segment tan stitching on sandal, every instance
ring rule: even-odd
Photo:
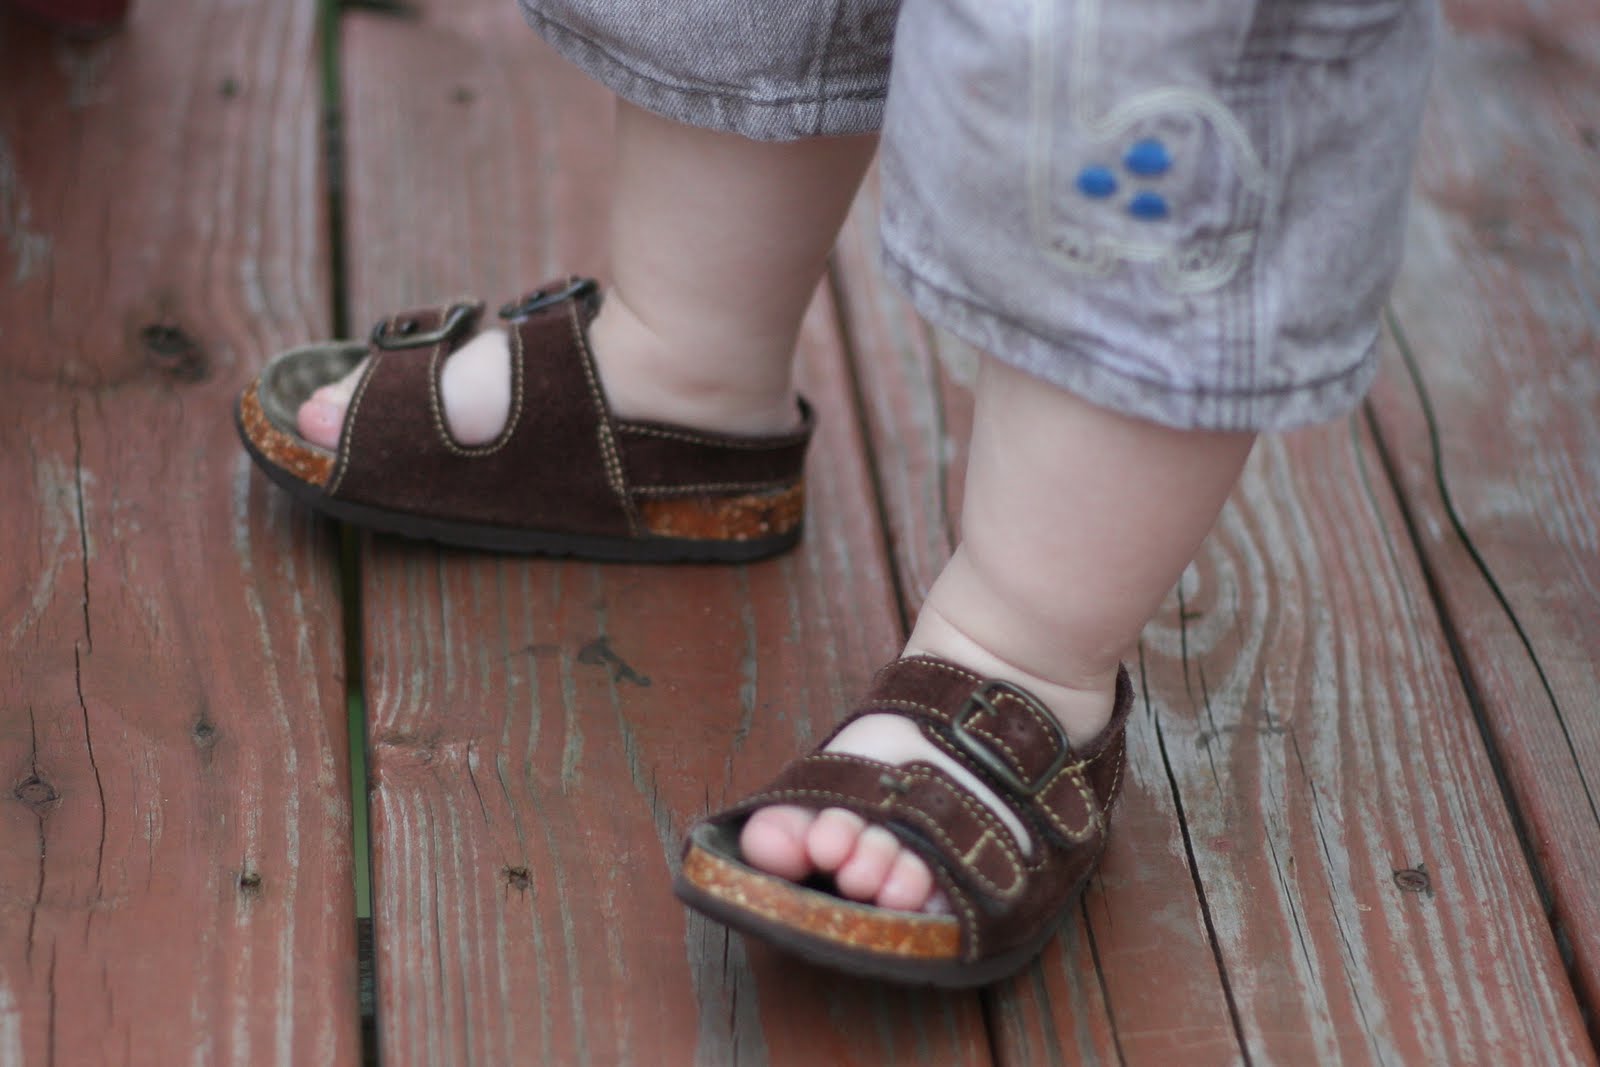
[[[366,369],[361,378],[346,414],[341,431],[338,467],[335,476],[326,491],[330,496],[336,494],[348,468],[351,450],[354,444],[356,418],[370,382],[377,368],[384,358],[383,353],[373,352],[369,357]]]

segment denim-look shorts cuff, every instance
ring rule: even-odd
[[[557,53],[628,102],[673,120],[696,127],[732,133],[759,141],[790,141],[809,137],[851,135],[878,131],[882,123],[887,84],[863,88],[839,87],[810,95],[796,93],[767,99],[730,86],[673,80],[637,67],[596,41],[535,10],[527,0],[522,0],[520,6],[529,24]]]
[[[1007,364],[1069,392],[1099,407],[1180,430],[1269,432],[1293,429],[1345,416],[1358,405],[1371,386],[1379,369],[1376,337],[1354,364],[1329,377],[1277,390],[1221,391],[1187,388],[1129,374],[1098,358],[1093,343],[1080,341],[1068,347],[1042,337],[978,302],[950,293],[920,276],[885,246],[882,258],[885,273],[929,322]],[[1122,347],[1140,344],[1136,333],[1117,342]]]

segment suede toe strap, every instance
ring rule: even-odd
[[[380,322],[373,330],[366,368],[353,393],[328,494],[339,499],[427,516],[471,516],[479,522],[608,536],[632,536],[638,521],[628,495],[615,433],[585,336],[599,304],[572,285],[555,284],[551,296],[514,302],[505,309],[511,354],[511,404],[506,426],[496,440],[471,447],[453,438],[443,412],[440,377],[445,359],[477,332],[483,305],[469,302],[399,313]]]
[[[1110,795],[1097,792],[1092,771],[1111,757],[1120,759],[1126,720],[1132,705],[1131,681],[1119,670],[1113,718],[1094,744],[1075,752],[1054,715],[1027,691],[1003,681],[988,679],[932,656],[913,656],[894,661],[879,672],[872,688],[853,717],[884,711],[904,715],[918,722],[926,738],[993,785],[1027,823],[1056,844],[1067,847],[1093,842],[1105,834]]]
[[[814,809],[841,807],[891,830],[938,869],[943,869],[966,891],[994,908],[1004,908],[1022,892],[1028,872],[1023,848],[1006,826],[979,800],[939,768],[922,762],[896,766],[842,753],[819,752],[792,762],[768,788],[749,798],[727,814],[741,815],[772,804],[791,804]]]

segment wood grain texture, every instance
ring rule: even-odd
[[[750,567],[626,567],[474,557],[378,540],[365,547],[363,593],[373,779],[372,824],[381,1046],[386,1063],[984,1063],[989,1051],[977,997],[911,993],[842,980],[749,945],[679,907],[668,888],[682,833],[693,818],[759,785],[801,747],[814,743],[902,638],[831,307],[821,300],[806,323],[803,384],[823,416],[807,472],[811,511],[806,539],[793,555]],[[600,271],[609,139],[608,97],[545,51],[503,0],[430,6],[416,22],[349,16],[345,44],[353,304],[358,322],[401,304],[467,290],[497,298],[566,270]]]
[[[94,45],[65,45],[0,12],[0,532],[0,1064],[352,1064],[358,1060],[348,773],[338,600],[327,534],[250,471],[227,417],[232,397],[270,350],[328,328],[313,17],[307,5],[215,5],[192,0],[147,0],[122,34]]]
[[[1264,1062],[1592,1063],[1581,1017],[1397,508],[1368,437],[1343,424],[1261,442],[1244,481],[1173,601],[1146,630],[1143,643],[1144,684],[1179,794],[1223,961],[1252,1056]]]
[[[1402,485],[1422,548],[1465,656],[1468,671],[1551,894],[1555,921],[1571,946],[1576,974],[1592,1012],[1600,1003],[1600,749],[1600,429],[1600,165],[1600,9],[1589,3],[1534,4],[1497,0],[1448,5],[1455,28],[1442,49],[1427,119],[1405,271],[1393,301],[1396,350],[1372,399],[1375,419]]]
[[[1139,684],[1144,707],[1129,729],[1135,787],[1122,810],[1101,881],[1086,903],[1088,922],[1056,946],[1034,974],[998,992],[994,1002],[999,1058],[1023,1062],[1117,1059],[1161,1064],[1195,1040],[1202,1058],[1238,1058],[1224,979],[1246,1053],[1255,1062],[1593,1062],[1580,1015],[1398,508],[1370,438],[1344,424],[1264,442],[1201,557],[1144,636]],[[961,431],[946,428],[951,374],[933,356],[948,344],[917,329],[902,304],[882,294],[872,266],[869,210],[858,216],[840,254],[840,280],[901,582],[910,609],[932,581],[960,494]],[[1065,992],[1037,999],[1042,973]],[[942,491],[918,484],[928,474],[945,479]]]

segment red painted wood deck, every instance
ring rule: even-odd
[[[0,1066],[58,1064],[1188,1063],[1593,1064],[1600,1015],[1600,60],[1600,9],[1589,0],[1452,0],[1419,167],[1405,272],[1389,311],[1384,372],[1369,402],[1347,422],[1263,441],[1213,537],[1142,640],[1126,796],[1103,872],[1043,960],[1019,978],[977,994],[926,994],[854,982],[792,964],[683,912],[666,889],[679,834],[695,816],[758,783],[811,738],[894,649],[956,536],[971,354],[922,325],[876,273],[870,182],[805,327],[803,386],[827,415],[811,462],[812,514],[803,547],[784,559],[743,568],[602,566],[475,556],[378,538],[341,539],[254,475],[232,436],[229,399],[272,351],[404,304],[471,291],[497,295],[571,268],[604,274],[608,99],[540,46],[509,0],[424,0],[400,15],[365,8],[322,23],[309,2],[140,0],[122,34],[75,44],[0,12]],[[366,710],[353,761],[346,705],[353,691]],[[370,871],[370,959],[358,938]]]

